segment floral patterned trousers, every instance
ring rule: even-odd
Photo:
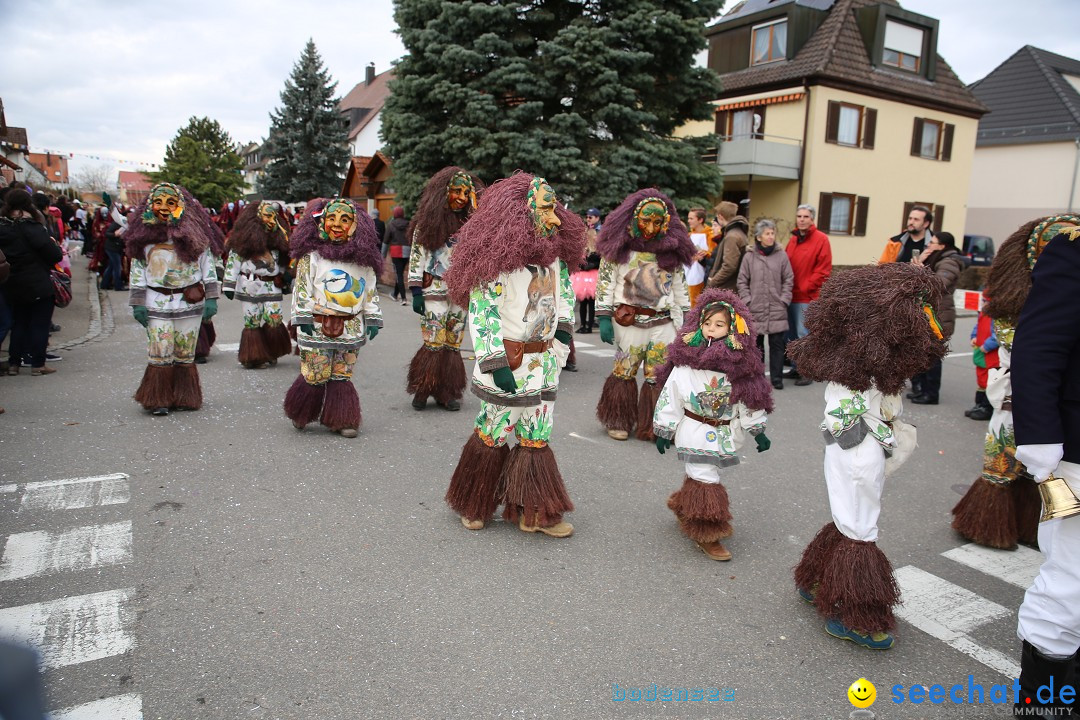
[[[490,447],[500,447],[506,444],[511,433],[516,433],[520,445],[527,447],[538,448],[546,446],[552,434],[554,401],[541,401],[539,405],[524,407],[512,407],[500,405],[481,400],[481,408],[475,423],[475,430],[483,442]]]
[[[462,342],[465,328],[464,310],[460,307],[443,300],[425,299],[425,311],[420,321],[423,341],[424,345],[433,350],[449,349],[458,350]]]
[[[243,329],[257,329],[264,326],[275,327],[282,324],[282,318],[281,303],[276,301],[270,302],[250,302],[242,301],[241,305],[243,316]]]
[[[350,380],[357,360],[357,350],[314,350],[301,348],[300,352],[301,362],[301,373],[307,383],[311,385],[322,385],[331,380]]]
[[[675,339],[675,328],[673,323],[668,322],[647,328],[640,328],[635,326],[625,327],[618,324],[614,325],[616,350],[613,374],[620,379],[631,380],[636,377],[639,367],[644,364],[645,382],[655,382],[655,371],[665,360],[667,346]]]
[[[148,361],[150,365],[165,366],[176,364],[190,364],[194,362],[195,351],[201,320],[199,315],[191,318],[165,319],[151,317],[148,322],[147,332],[148,338]]]

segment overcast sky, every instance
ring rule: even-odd
[[[191,0],[178,4],[145,3],[132,0],[0,0],[0,27],[5,59],[0,87],[7,123],[27,128],[31,149],[76,154],[69,164],[73,172],[87,165],[108,164],[120,169],[137,169],[137,163],[160,163],[168,143],[191,116],[216,118],[238,143],[262,140],[269,130],[269,112],[279,106],[281,89],[309,37],[313,39],[341,97],[364,77],[364,67],[373,61],[379,73],[406,52],[394,30],[391,0],[322,0],[318,2],[267,0]],[[900,0],[904,8],[940,19],[939,52],[964,82],[979,80],[1026,43],[1080,60],[1080,0]]]

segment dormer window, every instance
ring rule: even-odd
[[[751,65],[756,65],[773,62],[785,59],[786,55],[787,35],[787,20],[785,18],[771,23],[755,26],[752,30],[751,55]]]
[[[920,72],[924,43],[925,30],[889,19],[886,24],[883,54],[882,59],[883,64],[914,73]]]

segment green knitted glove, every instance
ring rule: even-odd
[[[234,299],[234,295],[235,295],[234,291],[230,290],[224,290],[223,292],[227,299],[232,300]]]
[[[495,370],[492,374],[494,384],[506,393],[515,394],[517,389],[517,385],[513,375],[513,371],[508,367],[503,367]]]
[[[299,324],[294,324],[298,332],[304,332],[305,334],[312,335],[314,334],[314,323],[303,323]]]
[[[377,336],[379,332],[379,327],[372,325],[366,326],[366,332],[368,340],[373,340]]]
[[[656,437],[655,444],[657,449],[660,454],[664,454],[666,450],[671,447],[672,441],[669,439],[657,435]]]
[[[614,331],[611,318],[610,316],[599,316],[597,319],[597,324],[599,325],[601,338],[602,342],[609,344],[614,344]]]
[[[414,312],[421,315],[425,314],[425,305],[424,298],[422,294],[418,294],[413,296],[412,303],[412,307]]]
[[[771,446],[771,442],[764,432],[762,432],[755,436],[755,440],[757,447],[757,451],[760,453],[769,450]]]
[[[148,309],[146,306],[138,305],[132,307],[133,317],[138,323],[144,327],[148,327]]]
[[[571,334],[567,331],[563,330],[557,330],[554,335],[555,339],[559,341],[568,346],[571,344],[572,338]]]
[[[213,317],[217,312],[217,300],[214,298],[208,298],[204,301],[204,305],[202,319],[207,320]]]

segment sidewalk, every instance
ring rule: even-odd
[[[55,308],[52,322],[61,326],[61,330],[50,335],[49,350],[55,352],[78,346],[108,336],[113,330],[112,305],[117,307],[126,304],[127,292],[98,291],[97,286],[97,274],[88,271],[89,258],[83,257],[79,246],[73,246],[71,257],[72,271],[72,300],[66,308]]]

